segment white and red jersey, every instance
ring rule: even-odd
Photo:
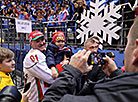
[[[31,82],[31,86],[29,87],[31,87],[30,92],[31,90],[30,94],[31,93],[29,97],[28,102],[41,102],[44,94],[48,87],[47,88],[47,84],[49,84],[53,83],[54,79],[52,78],[52,74],[51,69],[49,69],[46,63],[46,56],[40,51],[36,49],[31,49],[27,54],[24,59],[23,64],[24,69],[23,69],[24,71],[25,83]]]

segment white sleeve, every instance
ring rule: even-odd
[[[32,51],[27,54],[24,60],[24,63],[23,63],[25,70],[27,70],[30,74],[31,72],[31,75],[40,79],[41,80],[46,82],[50,84],[53,83],[54,79],[52,78],[52,74],[51,69],[49,69],[46,63],[46,57],[43,53],[38,50],[33,51],[32,53]]]

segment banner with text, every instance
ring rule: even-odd
[[[31,21],[27,20],[16,19],[16,29],[17,33],[31,33],[32,31],[32,25]]]

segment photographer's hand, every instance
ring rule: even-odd
[[[87,62],[88,58],[91,53],[91,51],[86,51],[84,48],[83,50],[79,50],[77,53],[72,56],[69,64],[81,71],[83,73],[85,73],[86,72],[88,67],[87,66]]]
[[[83,74],[83,75],[87,75],[90,70],[92,70],[93,66],[94,65],[89,65],[91,66],[88,66],[86,70]]]
[[[101,67],[103,69],[104,73],[108,76],[111,76],[109,75],[117,69],[117,67],[115,63],[112,59],[107,56],[102,59],[106,61],[106,62],[107,63],[101,66],[98,67]]]

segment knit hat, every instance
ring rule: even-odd
[[[58,31],[54,33],[53,34],[53,42],[55,43],[57,41],[65,41],[65,37],[63,32],[62,31]]]
[[[29,36],[29,42],[32,42],[30,41],[35,40],[41,37],[44,37],[44,34],[42,32],[38,31],[34,31],[30,33]]]

